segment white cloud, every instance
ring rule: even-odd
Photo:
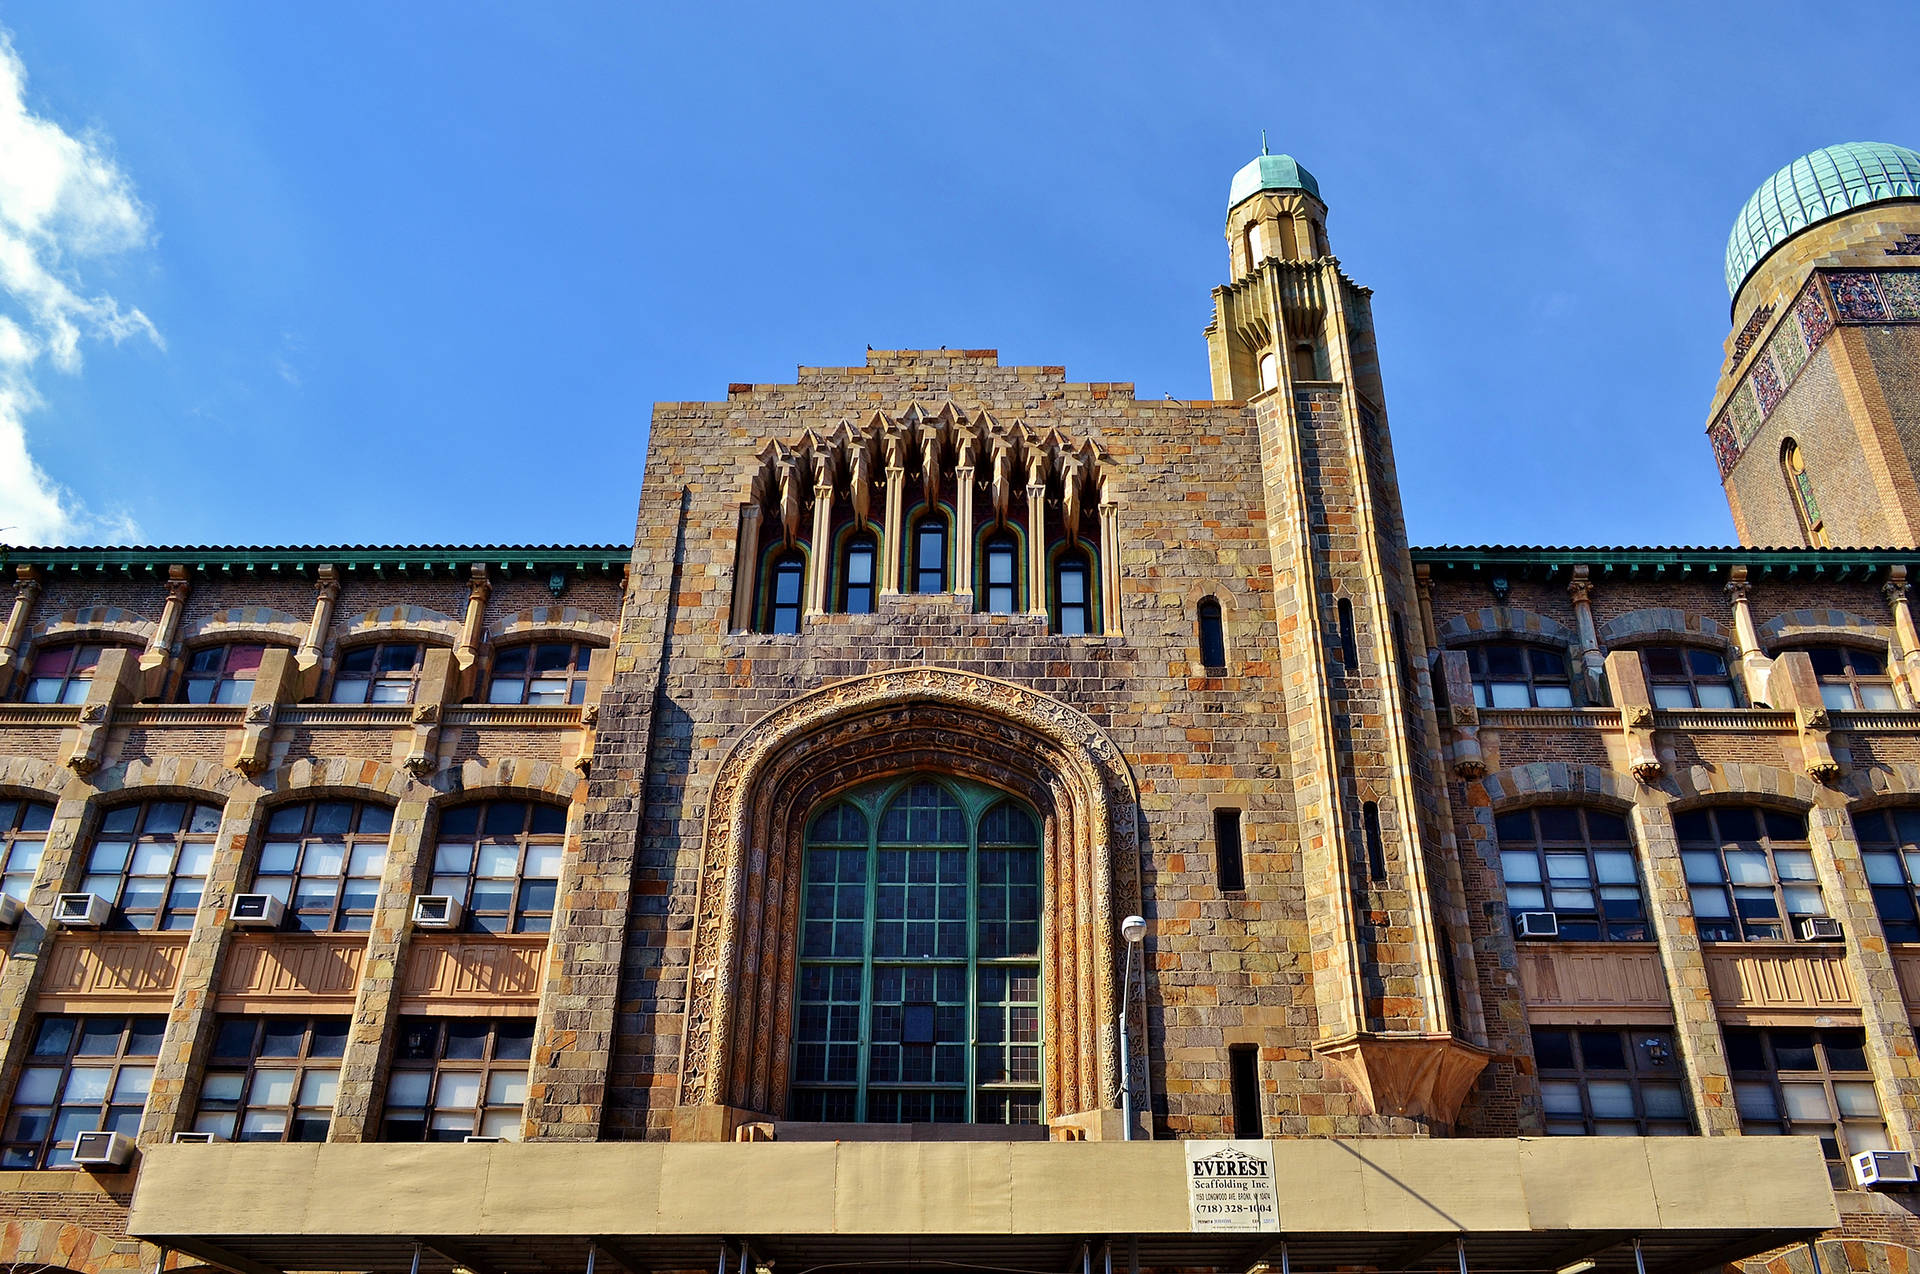
[[[0,430],[0,540],[15,543],[57,543],[89,538],[137,539],[138,529],[124,512],[96,513],[35,463],[29,450],[26,417],[42,404],[31,375],[43,357],[56,371],[74,375],[81,367],[83,341],[103,339],[116,343],[142,336],[164,349],[162,337],[146,315],[104,293],[89,295],[78,269],[83,262],[143,247],[151,239],[150,221],[129,180],[110,157],[104,137],[76,136],[31,111],[25,102],[26,72],[8,33],[0,29],[0,307]]]

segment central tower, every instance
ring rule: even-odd
[[[1316,1011],[1314,1049],[1382,1107],[1417,1073],[1434,1086],[1420,1101],[1451,1110],[1486,1060],[1460,1039],[1483,1029],[1476,995],[1450,995],[1451,969],[1472,967],[1465,911],[1452,853],[1437,726],[1426,667],[1412,655],[1406,624],[1420,622],[1373,336],[1369,291],[1344,276],[1328,245],[1325,204],[1315,177],[1289,156],[1263,153],[1234,175],[1226,223],[1231,282],[1214,290],[1215,314],[1207,330],[1214,396],[1248,404],[1257,419],[1266,532],[1271,556],[1278,685],[1284,687],[1291,779],[1296,801]]]

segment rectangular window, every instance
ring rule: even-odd
[[[1238,1139],[1257,1139],[1264,1136],[1257,1045],[1233,1045],[1228,1048],[1229,1075],[1234,1137]]]
[[[1625,820],[1612,813],[1570,806],[1543,806],[1498,815],[1496,825],[1509,913],[1551,911],[1557,918],[1559,935],[1562,939],[1644,941],[1651,939],[1634,850]]]
[[[338,1086],[339,1066],[348,1039],[347,1017],[306,1018],[222,1017],[202,1087],[194,1128],[227,1140],[320,1142],[326,1139]]]
[[[385,865],[393,811],[380,806],[344,801],[323,801],[280,807],[271,813],[256,872],[254,891],[273,895],[286,904],[292,926],[311,932],[369,930]]]
[[[1807,838],[1807,824],[1803,815],[1742,807],[1720,807],[1679,814],[1673,818],[1699,937],[1702,941],[1782,940],[1797,937],[1800,919],[1827,915]]]
[[[518,1140],[521,1135],[534,1024],[531,1019],[476,1019],[403,1017],[399,1025],[382,1126],[381,1140],[457,1142],[472,1134]]]
[[[1213,813],[1217,884],[1223,892],[1241,892],[1245,887],[1242,835],[1242,813],[1236,809],[1216,809]]]
[[[1370,880],[1383,883],[1387,878],[1387,871],[1378,805],[1373,801],[1363,802],[1363,829]]]
[[[1858,648],[1830,646],[1808,648],[1807,653],[1820,686],[1825,707],[1835,710],[1893,710],[1899,707],[1883,658],[1877,653]]]
[[[847,614],[868,614],[874,611],[874,568],[875,550],[871,543],[862,541],[850,545],[847,550],[844,608]]]
[[[78,1133],[105,1129],[136,1137],[152,1081],[166,1022],[165,1016],[46,1016],[39,1021],[32,1048],[16,1084],[7,1115],[4,1146],[0,1148],[0,1167],[29,1169],[68,1167]]]
[[[1663,709],[1722,709],[1736,707],[1736,700],[1732,680],[1725,658],[1717,652],[1700,648],[1672,646],[1645,647],[1641,653],[1655,707]]]
[[[1499,709],[1539,707],[1546,708],[1571,708],[1573,701],[1566,657],[1560,652],[1514,644],[1490,643],[1470,647],[1467,651],[1477,707]]]
[[[801,561],[790,559],[777,563],[773,569],[769,632],[780,635],[797,635],[800,628],[801,598],[803,578],[803,567]]]
[[[1549,1135],[1690,1135],[1692,1127],[1671,1034],[1660,1031],[1610,1028],[1582,1030],[1535,1028],[1532,1034]]]
[[[945,591],[945,525],[935,519],[921,524],[917,529],[915,537],[915,591],[922,594],[933,594]]]
[[[1855,813],[1854,819],[1862,849],[1861,857],[1886,939],[1891,942],[1920,942],[1920,913],[1916,909],[1916,885],[1920,883],[1920,808],[1894,808]]]
[[[1860,1029],[1816,1030],[1722,1028],[1743,1135],[1785,1134],[1819,1136],[1837,1188],[1845,1185],[1844,1158],[1862,1151],[1890,1148],[1886,1128],[1865,1053],[1864,1034]]]
[[[1338,624],[1343,663],[1347,672],[1358,672],[1359,661],[1352,603],[1349,599],[1343,597],[1338,600]]]
[[[986,576],[987,589],[986,610],[991,613],[1012,614],[1016,608],[1015,547],[1010,542],[996,541],[989,544],[987,549]]]
[[[1088,634],[1091,629],[1087,582],[1087,567],[1083,561],[1063,561],[1059,567],[1057,592],[1058,610],[1058,631],[1064,635],[1078,636]]]

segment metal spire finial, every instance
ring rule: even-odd
[[[1261,130],[1262,140],[1262,155],[1271,154],[1268,147],[1267,134],[1265,128]]]

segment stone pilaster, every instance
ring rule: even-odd
[[[492,586],[486,564],[475,563],[470,566],[468,596],[460,639],[454,651],[454,662],[457,681],[454,697],[458,698],[473,693],[485,635],[485,608],[491,594]]]
[[[1572,567],[1568,591],[1575,612],[1579,642],[1578,657],[1584,680],[1585,697],[1588,703],[1604,702],[1606,687],[1605,656],[1600,647],[1591,602],[1592,585],[1590,568],[1583,564]]]
[[[161,618],[138,662],[141,675],[141,698],[155,698],[164,692],[171,651],[177,637],[185,602],[191,591],[191,574],[185,565],[170,566]]]
[[[810,544],[806,559],[805,598],[805,615],[810,618],[826,613],[828,605],[827,597],[832,550],[829,538],[834,493],[830,453],[819,451],[815,453],[815,479]]]
[[[56,806],[47,834],[42,859],[20,921],[13,931],[4,967],[0,967],[0,1091],[11,1092],[20,1065],[31,1046],[35,1016],[31,1009],[59,931],[50,921],[56,899],[81,873],[82,865],[77,852],[83,835],[88,799],[96,793],[89,787],[77,781],[71,782]]]
[[[906,474],[904,440],[891,433],[886,440],[886,481],[885,516],[881,549],[881,593],[898,593],[904,547],[904,509]]]
[[[424,799],[409,795],[395,805],[387,860],[373,917],[340,1074],[340,1080],[329,1140],[351,1142],[376,1140],[383,1104],[385,1081],[403,966],[411,936],[411,910],[428,823],[428,807]]]
[[[1823,896],[1833,917],[1842,924],[1847,968],[1859,999],[1868,1058],[1894,1147],[1916,1149],[1915,1130],[1920,1124],[1920,1052],[1894,965],[1866,877],[1855,832],[1843,798],[1829,792],[1809,813],[1810,838]]]
[[[115,708],[138,694],[140,671],[131,650],[114,646],[104,651],[87,686],[86,697],[80,706],[79,723],[62,758],[67,767],[83,777],[90,775],[103,763]]]
[[[735,569],[730,628],[735,631],[751,630],[754,625],[754,606],[756,594],[762,508],[756,500],[740,506],[735,558]]]
[[[1650,692],[1639,654],[1635,651],[1617,651],[1605,657],[1604,668],[1612,693],[1612,700],[1620,709],[1622,731],[1627,747],[1629,769],[1641,782],[1652,782],[1660,777],[1663,767],[1655,746],[1653,709]]]
[[[1028,508],[1026,541],[1028,560],[1027,574],[1029,585],[1027,613],[1044,617],[1047,613],[1045,505],[1046,462],[1044,454],[1030,455],[1027,483]],[[970,578],[965,586],[971,591]]]
[[[249,844],[262,793],[257,788],[242,788],[231,794],[225,807],[213,861],[181,965],[140,1138],[142,1144],[168,1143],[176,1132],[191,1129],[207,1050],[211,1046],[217,1018],[213,1007],[219,972],[229,945],[231,900],[251,876],[253,856]]]
[[[1920,635],[1917,635],[1911,607],[1907,568],[1903,565],[1894,565],[1889,570],[1889,578],[1882,588],[1893,622],[1899,649],[1898,665],[1900,672],[1897,682],[1904,693],[1906,706],[1920,705]]]
[[[0,691],[4,691],[23,651],[33,608],[41,590],[40,571],[34,566],[19,566],[16,571],[15,593],[4,629],[0,629]]]
[[[1640,849],[1650,916],[1667,982],[1675,1020],[1675,1037],[1682,1057],[1689,1098],[1700,1134],[1709,1135],[1736,1134],[1741,1121],[1734,1103],[1729,1068],[1670,813],[1663,801],[1642,799],[1633,810],[1634,835]]]
[[[340,588],[337,568],[330,564],[322,564],[317,569],[314,607],[306,635],[295,656],[296,697],[304,699],[318,694],[323,654]]]
[[[1103,483],[1100,502],[1098,506],[1099,525],[1101,631],[1108,636],[1122,636],[1121,577],[1119,554],[1118,503]]]
[[[1736,638],[1740,648],[1739,665],[1750,706],[1764,706],[1773,703],[1769,697],[1768,682],[1772,661],[1765,653],[1759,640],[1751,609],[1748,567],[1737,565],[1730,569],[1726,590],[1732,606]]]

